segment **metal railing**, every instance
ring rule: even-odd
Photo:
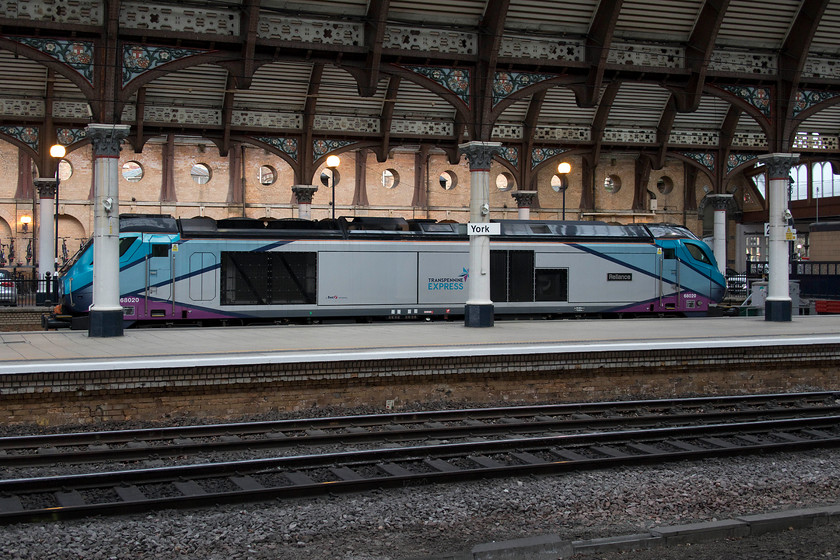
[[[26,277],[22,274],[8,271],[6,275],[0,275],[0,307],[5,306],[33,307],[52,306],[57,305],[59,301],[59,285],[58,278],[50,277],[40,279]]]
[[[800,295],[807,298],[819,298],[840,299],[840,261],[818,261],[803,260],[789,262],[789,279],[799,281]],[[766,277],[769,271],[769,263],[765,261],[752,261],[747,263],[747,279],[752,280]]]

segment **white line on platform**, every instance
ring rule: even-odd
[[[749,348],[756,347],[831,344],[840,343],[840,335],[804,335],[802,336],[691,339],[687,340],[607,342],[597,341],[589,343],[531,343],[464,346],[442,346],[430,348],[418,348],[400,347],[373,349],[339,349],[309,350],[305,352],[285,351],[199,355],[123,357],[113,359],[31,360],[0,365],[0,375],[86,371],[107,371],[127,369],[150,369],[271,364],[426,358],[478,356],[488,356],[554,353],[561,354],[674,349],[721,348]]]

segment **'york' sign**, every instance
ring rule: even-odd
[[[500,235],[501,231],[501,224],[497,223],[467,223],[469,236],[476,235]]]

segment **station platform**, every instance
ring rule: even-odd
[[[331,324],[236,327],[127,329],[122,337],[90,338],[85,331],[49,331],[0,333],[0,375],[210,366],[235,366],[346,361],[558,353],[617,352],[676,349],[733,348],[840,343],[840,315],[794,316],[792,322],[769,322],[762,317],[674,318],[497,321],[492,328],[468,328],[459,322],[385,322],[365,324]]]
[[[288,413],[316,415],[450,407],[465,408],[509,404],[575,402],[840,389],[840,316],[798,316],[788,323],[769,322],[760,317],[601,320],[499,321],[492,328],[468,328],[459,322],[398,322],[202,328],[165,328],[126,330],[122,337],[90,338],[85,331],[16,332],[0,334],[0,419],[8,423],[30,423],[40,425],[135,421],[168,422],[176,416],[187,421],[222,421]]]

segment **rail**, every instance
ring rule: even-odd
[[[245,432],[273,430],[275,441],[292,440],[302,443],[304,438],[334,430],[333,439],[343,433],[343,444],[311,454],[278,456],[274,451],[263,457],[201,463],[146,467],[136,463],[131,470],[114,471],[115,443],[129,441],[144,449],[144,459],[160,463],[165,454],[150,441],[179,435],[208,436],[217,443],[240,440],[234,424],[114,433],[69,434],[68,444],[102,452],[104,470],[34,477],[32,471],[0,481],[0,524],[51,519],[55,520],[99,514],[118,515],[130,512],[320,495],[326,493],[530,474],[556,474],[571,470],[726,456],[766,451],[799,450],[840,445],[840,417],[836,392],[815,393],[519,407],[324,418],[244,424]],[[30,437],[29,441],[4,437],[3,457],[26,453],[31,444],[40,447],[35,453],[51,456],[51,468],[79,460],[48,446],[61,446],[60,435]],[[366,432],[372,446],[362,450],[349,434]],[[182,447],[180,453],[193,452]]]

